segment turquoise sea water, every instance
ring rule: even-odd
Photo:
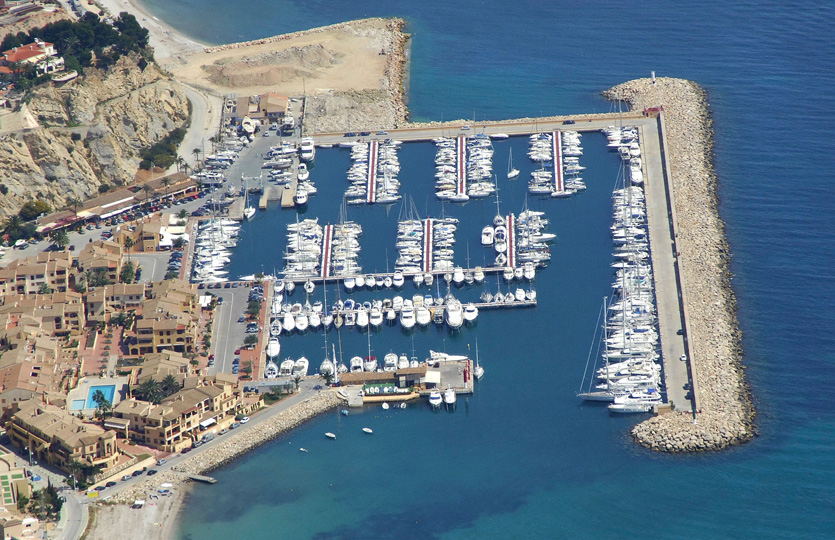
[[[476,329],[453,336],[433,329],[413,335],[419,356],[431,348],[459,352],[477,340],[487,373],[474,396],[459,402],[455,413],[432,413],[424,404],[393,412],[371,409],[344,417],[329,414],[216,472],[220,484],[195,489],[187,505],[179,538],[605,538],[645,533],[657,538],[744,539],[835,538],[835,416],[833,408],[835,224],[833,109],[835,58],[830,36],[835,7],[774,2],[697,3],[639,2],[414,2],[222,2],[218,0],[147,0],[146,4],[160,18],[198,39],[219,43],[249,39],[367,16],[403,15],[412,34],[410,106],[414,119],[490,118],[611,110],[598,92],[617,83],[650,73],[696,80],[707,89],[713,113],[721,215],[726,222],[749,377],[759,413],[760,437],[746,446],[710,456],[658,456],[634,447],[626,435],[635,419],[611,417],[601,408],[580,405],[575,398],[599,304],[609,285],[608,201],[618,163],[592,135],[584,137],[587,192],[564,201],[531,201],[530,206],[545,210],[558,237],[551,266],[536,278],[541,304],[536,310],[481,314]],[[232,274],[280,267],[281,230],[292,214],[270,208],[249,225]],[[320,190],[307,213],[335,222],[348,154],[336,150],[318,153],[314,175]],[[384,268],[386,253],[393,262],[393,225],[398,210],[360,209],[349,214],[364,223],[363,266]],[[441,209],[430,194],[431,148],[415,145],[401,151],[402,179],[420,212],[438,215]],[[484,257],[475,232],[494,212],[488,201],[443,209],[465,222],[455,247],[459,259]],[[282,352],[293,357],[303,354],[319,363],[322,334],[282,340]],[[371,337],[374,354],[412,349],[412,338],[389,328]],[[515,186],[502,185],[502,210],[522,208],[525,170]],[[346,354],[366,354],[366,335],[347,332],[342,339]],[[525,143],[513,140],[497,144],[496,171],[503,171],[508,147]],[[260,246],[271,234],[276,240],[273,254]],[[336,442],[324,439],[325,430],[339,434]],[[371,438],[359,431],[364,425],[375,429]],[[525,155],[514,146],[515,163]]]

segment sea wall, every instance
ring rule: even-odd
[[[196,453],[171,469],[121,491],[113,497],[117,502],[130,503],[138,499],[144,499],[147,493],[156,491],[162,483],[170,483],[176,486],[189,480],[186,474],[204,474],[223,465],[293,429],[321,414],[336,407],[341,401],[334,391],[329,390],[321,392],[310,398],[277,413],[267,410],[259,414],[271,415],[268,419],[250,428],[231,432],[224,436],[209,449]]]
[[[750,440],[756,433],[754,422],[755,414],[742,364],[741,336],[736,315],[736,300],[730,285],[729,261],[730,253],[724,234],[724,224],[718,214],[717,181],[712,162],[713,132],[706,94],[700,86],[691,81],[668,78],[630,80],[603,93],[606,98],[628,102],[633,111],[642,111],[646,108],[663,106],[665,137],[669,160],[668,166],[674,195],[678,257],[682,284],[687,298],[688,339],[698,412],[679,411],[654,417],[634,427],[631,434],[639,444],[654,450],[669,452],[690,452],[716,450]]]

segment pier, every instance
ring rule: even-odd
[[[281,208],[291,208],[295,206],[294,198],[296,194],[298,186],[298,181],[296,177],[286,184],[285,184],[281,194]]]
[[[434,220],[430,218],[424,220],[424,226],[423,265],[424,273],[432,272],[433,268],[433,228]]]
[[[555,187],[555,194],[563,194],[565,190],[564,181],[563,155],[562,152],[562,136],[560,131],[553,131],[552,136],[553,154],[554,158],[553,162]]]
[[[276,201],[282,199],[282,192],[278,186],[269,185],[264,187],[263,191],[259,199],[258,207],[262,210],[266,210],[268,205],[268,201]]]
[[[368,204],[372,204],[376,202],[376,181],[378,158],[378,146],[379,144],[377,140],[374,140],[369,143],[368,168],[366,194],[366,201]]]
[[[460,197],[465,196],[467,191],[466,186],[467,172],[466,149],[466,136],[459,136],[457,139],[457,172],[456,195]]]
[[[333,237],[333,225],[325,225],[323,232],[322,250],[321,261],[321,277],[325,279],[330,276],[331,268],[332,249],[331,251]]]
[[[515,216],[511,213],[506,217],[507,229],[507,267],[515,268],[516,258],[515,222]]]

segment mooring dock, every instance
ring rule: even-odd
[[[554,131],[552,134],[553,165],[553,169],[555,185],[555,194],[562,194],[565,192],[564,179],[563,154],[562,147],[562,135],[561,131]]]
[[[371,204],[376,203],[376,178],[379,158],[378,153],[379,143],[375,139],[369,143],[368,166],[366,193],[366,203]]]

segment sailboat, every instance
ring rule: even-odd
[[[476,363],[473,370],[473,374],[476,380],[480,380],[484,374],[484,368],[480,366],[479,362],[478,347],[478,343],[476,340]]]
[[[243,212],[245,219],[249,220],[255,215],[256,211],[255,207],[249,205],[248,198],[248,190],[245,182],[244,186],[245,196],[245,208]]]
[[[517,178],[521,172],[517,169],[513,168],[512,161],[512,149],[511,147],[509,155],[508,167],[507,178],[510,180]]]

